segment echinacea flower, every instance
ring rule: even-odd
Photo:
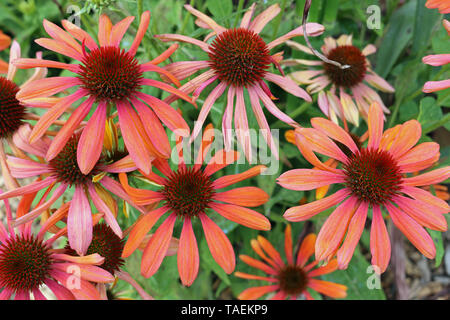
[[[75,189],[71,200],[67,220],[69,245],[80,255],[85,254],[92,239],[92,215],[89,198],[98,210],[103,213],[107,223],[118,236],[122,238],[122,231],[116,219],[113,208],[115,201],[108,191],[134,205],[118,182],[106,175],[102,175],[101,181],[93,182],[95,176],[103,172],[112,173],[133,171],[137,167],[129,166],[123,166],[122,160],[106,165],[100,160],[88,174],[83,174],[78,166],[77,159],[77,148],[80,132],[75,132],[57,156],[50,161],[44,163],[29,159],[7,156],[7,160],[13,178],[25,178],[38,177],[37,181],[1,194],[0,199],[3,199],[20,196],[47,189],[38,205],[33,210],[22,216],[15,219],[14,224],[19,225],[37,218],[41,213],[51,207],[53,203],[61,197],[71,186]],[[30,125],[23,125],[13,139],[18,148],[38,158],[43,159],[51,144],[51,140],[45,136],[30,145],[28,141],[31,130]],[[138,210],[144,210],[137,205]],[[50,198],[46,199],[50,192]]]
[[[12,189],[18,187],[17,181],[11,176],[10,171],[6,162],[5,147],[4,143],[8,143],[13,153],[17,155],[17,149],[12,141],[12,137],[22,125],[25,119],[38,119],[38,116],[27,112],[27,105],[20,102],[16,97],[16,95],[20,88],[14,81],[17,69],[12,63],[13,60],[20,58],[21,52],[18,42],[14,40],[11,45],[9,63],[0,62],[0,69],[6,71],[1,73],[7,73],[6,77],[0,76],[0,164],[7,189]],[[47,68],[37,68],[34,73],[22,86],[26,85],[32,81],[39,80],[45,77],[47,73]],[[5,45],[10,43],[10,38],[0,32],[0,49]],[[40,101],[39,105],[47,107],[51,106],[52,101]],[[42,53],[37,51],[36,58],[41,60]]]
[[[51,38],[36,39],[36,43],[46,48],[81,62],[81,64],[69,64],[47,60],[17,59],[14,64],[20,68],[44,67],[64,69],[73,72],[75,76],[63,77],[50,77],[41,81],[33,82],[22,88],[16,96],[20,101],[25,102],[41,97],[51,96],[71,88],[77,87],[75,92],[64,97],[46,112],[36,124],[30,137],[31,144],[40,138],[54,121],[78,101],[86,98],[72,113],[69,119],[53,140],[45,156],[47,161],[53,160],[63,148],[72,135],[75,129],[91,110],[95,110],[84,129],[77,147],[77,163],[82,173],[87,174],[93,169],[101,154],[105,128],[104,124],[109,112],[117,110],[119,124],[125,144],[133,160],[140,169],[148,174],[152,158],[157,157],[170,157],[170,147],[166,133],[160,121],[172,130],[180,129],[185,135],[189,135],[189,128],[185,121],[170,105],[155,97],[142,92],[142,86],[152,86],[171,93],[191,103],[188,96],[165,82],[144,78],[145,72],[154,72],[179,85],[178,80],[167,71],[157,66],[171,55],[177,46],[173,46],[152,61],[140,65],[135,56],[140,43],[149,25],[150,13],[147,11],[142,14],[136,36],[128,51],[120,48],[120,41],[135,18],[130,16],[114,25],[106,15],[101,15],[99,20],[98,45],[85,31],[68,21],[63,19],[62,24],[65,30],[46,20],[42,24]]]
[[[155,159],[153,164],[164,176],[153,173],[144,176],[152,183],[161,186],[158,191],[139,189],[129,186],[126,173],[120,173],[119,178],[124,188],[134,202],[139,205],[144,205],[160,203],[161,206],[141,216],[131,231],[124,249],[123,257],[128,257],[137,249],[147,233],[164,214],[169,213],[148,242],[143,253],[141,265],[141,272],[143,276],[150,277],[159,269],[168,248],[176,220],[183,222],[177,256],[179,274],[182,282],[185,286],[190,286],[197,277],[199,266],[199,253],[196,238],[194,234],[192,224],[195,219],[199,219],[203,228],[208,246],[214,259],[227,274],[231,273],[235,267],[235,255],[232,245],[226,235],[210,217],[209,208],[227,219],[253,229],[264,230],[270,230],[270,222],[264,215],[246,207],[257,207],[267,202],[268,196],[264,191],[256,187],[242,187],[220,192],[220,190],[243,180],[259,175],[266,167],[259,165],[251,168],[244,172],[213,179],[212,175],[216,172],[235,162],[239,156],[239,152],[231,151],[217,150],[203,169],[204,156],[210,149],[213,137],[212,126],[207,126],[202,141],[194,166],[187,166],[182,155],[180,157],[177,170],[172,170],[166,159]]]
[[[321,48],[323,54],[329,59],[350,67],[343,69],[337,66],[318,60],[296,59],[286,60],[281,64],[288,65],[301,65],[306,66],[308,70],[297,71],[287,75],[299,84],[308,84],[307,91],[311,94],[318,93],[318,104],[323,113],[337,124],[339,118],[345,123],[349,121],[355,125],[359,125],[359,115],[367,118],[369,107],[372,102],[378,102],[382,107],[385,113],[389,113],[378,93],[366,84],[384,92],[394,92],[394,88],[371,69],[367,56],[376,52],[376,47],[370,43],[362,51],[352,44],[352,35],[342,35],[337,39],[330,37],[325,38],[324,44]],[[289,40],[287,44],[294,49],[300,50],[308,54],[313,54],[310,48]]]
[[[278,178],[278,182],[282,187],[293,190],[311,190],[327,185],[339,184],[344,187],[322,199],[300,206],[292,207],[283,214],[288,221],[304,221],[334,206],[338,205],[322,226],[316,242],[316,260],[328,260],[336,254],[339,268],[346,268],[363,231],[370,207],[372,212],[372,222],[370,234],[370,246],[373,265],[379,268],[378,272],[384,272],[389,264],[391,250],[390,241],[383,217],[382,209],[386,211],[394,224],[424,256],[431,259],[435,257],[436,249],[432,239],[424,227],[434,230],[443,231],[447,230],[447,223],[443,214],[449,212],[449,204],[419,187],[439,183],[450,177],[450,166],[444,167],[408,178],[408,173],[424,170],[430,167],[439,160],[439,145],[434,142],[426,142],[415,146],[422,134],[420,123],[414,119],[388,129],[383,134],[383,111],[377,103],[373,103],[370,108],[368,118],[368,146],[358,148],[352,138],[341,127],[326,119],[314,117],[311,121],[313,128],[296,128],[296,143],[303,156],[317,169],[296,169],[285,172]],[[326,165],[318,159],[314,151],[341,162],[342,168],[333,168]]]
[[[103,223],[99,223],[94,226],[92,240],[86,253],[88,255],[97,253],[104,258],[103,263],[97,266],[100,267],[119,279],[126,281],[135,289],[144,300],[152,300],[153,298],[125,271],[122,268],[124,261],[121,257],[125,243],[125,241],[119,237],[114,232],[110,227]],[[102,297],[107,299],[107,291],[106,284],[101,283],[97,285]],[[66,254],[73,256],[77,254],[70,247],[66,247]]]
[[[433,66],[441,66],[446,65],[450,63],[450,53],[448,54],[442,54],[430,55],[423,57],[422,61],[426,64]],[[446,89],[450,87],[450,78],[445,80],[435,81],[429,81],[424,84],[422,91],[428,93],[442,90]],[[450,21],[443,19],[443,25],[449,35],[450,35]]]
[[[7,35],[0,31],[0,51],[1,51],[9,47],[11,43],[11,38]],[[9,64],[4,61],[0,59],[0,73],[2,73],[3,74],[8,72]]]
[[[66,227],[46,240],[44,238],[48,230],[58,222],[58,218],[66,207],[62,207],[55,212],[53,217],[45,222],[40,228],[39,232],[35,234],[31,231],[32,222],[28,222],[20,226],[18,231],[15,231],[12,225],[12,213],[7,199],[5,203],[7,219],[7,228],[0,223],[0,286],[1,290],[0,295],[0,300],[7,300],[12,298],[16,300],[28,300],[33,296],[35,300],[47,300],[41,290],[43,285],[48,287],[59,300],[88,299],[99,300],[101,297],[94,283],[106,283],[114,281],[114,277],[108,272],[98,266],[104,262],[104,258],[96,253],[83,256],[72,256],[62,253],[60,249],[55,248],[55,241],[66,233]],[[17,216],[21,216],[29,210],[27,203],[31,204],[34,197],[33,194],[30,201],[30,196],[25,196],[22,200],[18,210]]]
[[[192,140],[198,135],[212,107],[218,98],[227,92],[227,104],[222,121],[222,131],[224,136],[225,150],[231,150],[233,118],[237,138],[243,149],[246,157],[251,163],[252,155],[248,121],[244,96],[244,88],[248,92],[252,110],[261,129],[265,130],[264,139],[274,155],[278,158],[278,152],[274,144],[268,123],[260,104],[260,100],[268,111],[283,122],[296,126],[296,122],[278,108],[271,99],[275,98],[271,93],[265,81],[273,82],[286,91],[307,101],[311,101],[310,96],[290,79],[270,72],[269,67],[273,63],[281,70],[279,64],[281,53],[270,54],[270,50],[291,38],[303,35],[303,27],[299,27],[267,44],[259,35],[267,23],[280,13],[280,8],[278,4],[272,5],[252,20],[256,4],[253,4],[243,17],[240,26],[234,29],[227,29],[219,25],[212,19],[189,5],[184,6],[189,12],[198,18],[197,23],[200,27],[213,30],[203,42],[183,35],[171,34],[155,35],[163,41],[178,41],[185,42],[198,46],[208,55],[208,59],[203,61],[178,61],[168,65],[164,68],[181,80],[186,78],[203,69],[208,69],[183,85],[179,89],[187,93],[193,92],[193,99],[197,98],[205,88],[214,83],[214,88],[205,100],[192,133]],[[325,29],[318,23],[308,23],[306,27],[309,35],[314,36],[320,35]],[[166,99],[167,103],[176,100],[176,95]],[[211,43],[205,42],[212,37],[215,37]]]
[[[427,0],[427,1],[425,4],[426,7],[430,9],[434,9],[437,8],[441,14],[445,14],[450,13],[450,1],[446,0]]]
[[[269,293],[275,293],[270,299],[277,300],[283,300],[287,298],[296,299],[303,295],[309,300],[313,299],[307,289],[313,290],[332,298],[345,298],[347,287],[344,285],[318,279],[316,277],[334,272],[337,268],[337,263],[336,259],[332,259],[327,265],[313,269],[318,263],[318,261],[311,261],[308,265],[307,262],[314,253],[315,249],[316,235],[312,233],[307,235],[302,242],[300,246],[296,258],[293,250],[292,233],[290,225],[287,225],[285,232],[285,242],[284,244],[287,264],[282,258],[280,254],[266,238],[259,236],[255,239],[251,240],[251,245],[254,251],[261,257],[263,261],[251,257],[246,255],[240,255],[240,259],[250,266],[265,272],[268,276],[261,276],[239,272],[235,272],[235,276],[245,279],[252,280],[260,280],[270,282],[270,285],[247,288],[237,297],[242,300],[252,300],[257,299]]]

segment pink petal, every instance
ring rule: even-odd
[[[190,218],[186,218],[185,217],[181,234],[177,257],[178,268],[180,276],[182,283],[186,286],[190,286],[196,278],[198,273],[199,265],[199,255],[197,243]]]
[[[67,220],[68,236],[70,247],[76,251],[80,255],[85,255],[92,240],[92,234],[93,230],[92,221],[92,215],[89,201],[82,186],[76,186],[69,210]]]

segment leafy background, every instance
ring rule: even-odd
[[[421,142],[434,140],[441,144],[441,159],[438,166],[450,165],[450,144],[448,131],[450,127],[450,89],[426,96],[421,90],[426,81],[450,78],[449,66],[433,67],[422,64],[421,58],[428,54],[450,53],[450,43],[441,22],[443,17],[438,11],[425,8],[425,0],[379,0],[313,0],[308,20],[323,24],[326,30],[322,37],[310,38],[314,48],[320,48],[324,37],[352,33],[355,46],[362,48],[372,42],[379,49],[370,59],[375,71],[395,87],[395,94],[381,94],[391,112],[385,125],[389,127],[410,119],[418,119],[424,129]],[[147,61],[163,52],[168,46],[152,36],[161,33],[180,33],[196,38],[203,38],[207,32],[195,26],[194,19],[182,6],[187,3],[208,14],[225,27],[236,27],[245,10],[255,1],[259,12],[277,2],[283,10],[262,32],[262,37],[268,42],[300,25],[305,0],[257,1],[207,0],[158,0],[144,1],[122,0],[1,0],[0,5],[0,29],[20,42],[23,57],[33,57],[41,48],[32,40],[47,36],[42,26],[42,20],[47,19],[57,24],[77,12],[83,29],[96,36],[98,16],[105,11],[115,22],[129,15],[139,16],[143,10],[150,10],[152,15],[151,24],[138,53],[138,60]],[[201,260],[198,278],[190,288],[183,287],[178,278],[176,256],[167,257],[158,272],[148,280],[140,275],[140,251],[126,260],[125,268],[156,299],[233,299],[244,289],[261,283],[241,279],[225,273],[214,261],[207,247],[200,225],[193,224],[198,240]],[[267,114],[271,129],[280,129],[280,148],[281,158],[279,172],[271,176],[261,176],[241,183],[237,186],[257,185],[265,190],[271,197],[270,201],[258,210],[271,219],[273,229],[263,234],[282,252],[286,221],[281,216],[287,208],[298,204],[303,197],[312,202],[315,196],[313,192],[297,192],[280,188],[276,183],[278,175],[291,168],[306,168],[310,166],[301,156],[297,148],[286,141],[284,134],[290,127]],[[401,278],[393,276],[398,267],[394,261],[382,278],[383,287],[371,290],[367,286],[367,280],[372,275],[368,270],[370,258],[369,232],[366,228],[349,268],[326,276],[325,279],[349,286],[347,299],[370,299],[407,298],[399,294],[398,287],[403,285]],[[449,288],[450,261],[443,263],[444,257],[449,260],[449,235],[432,232],[437,248],[436,260],[427,263],[431,277],[418,276],[419,286],[425,287],[431,282],[439,282],[441,291]],[[322,116],[316,102],[307,103],[274,87],[270,88],[279,99],[277,105],[302,125],[307,126],[311,117]],[[255,256],[250,246],[250,240],[256,238],[258,232],[214,216],[233,244],[237,255],[244,254]],[[318,231],[331,209],[308,222],[292,224],[295,244],[308,231]],[[182,44],[171,60],[179,61],[205,58],[205,53],[192,45]],[[200,111],[187,103],[177,102],[173,105],[181,110],[191,129]],[[372,30],[365,24],[370,14],[366,10],[371,4],[381,7],[380,28]],[[226,101],[223,97],[213,107],[209,120],[219,128]],[[127,283],[119,281],[113,292],[122,292],[130,298],[140,298]],[[395,245],[409,256],[418,254],[401,236]],[[140,19],[135,20],[122,43],[122,47],[129,47]],[[130,209],[130,217],[119,216],[120,225],[126,229],[136,218],[138,214]],[[250,166],[246,164],[228,166],[221,174],[241,172]],[[307,58],[305,54],[283,47],[285,58]],[[43,49],[44,58],[65,62],[70,59]],[[256,272],[238,260],[236,270],[252,273]],[[30,74],[26,71],[19,71],[16,83],[22,83]],[[359,136],[368,129],[362,121],[360,126],[352,130]],[[249,109],[250,128],[257,128],[257,123]],[[406,285],[411,289],[413,281],[405,270],[400,269],[408,277]],[[0,53],[2,60],[8,60],[8,49]],[[174,235],[180,235],[180,226],[176,225]],[[49,75],[58,75],[59,70],[51,69]],[[161,95],[159,91],[148,89],[150,94]],[[144,187],[141,182],[135,180],[134,185]],[[287,68],[284,72],[291,72],[297,68]],[[304,44],[304,39],[296,38],[298,42]]]

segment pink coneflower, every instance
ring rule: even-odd
[[[99,300],[101,296],[93,283],[106,283],[114,281],[114,277],[109,272],[97,266],[104,262],[104,258],[95,253],[80,257],[65,254],[64,250],[54,248],[55,241],[65,234],[68,229],[64,228],[46,240],[44,238],[48,230],[54,226],[59,220],[67,209],[66,205],[55,211],[53,216],[44,223],[36,235],[32,233],[31,228],[32,222],[28,222],[20,226],[17,233],[12,226],[12,214],[7,200],[5,201],[8,225],[6,229],[1,223],[0,228],[0,289],[0,299],[5,300],[12,298],[16,300],[29,300],[31,293],[35,300],[46,300],[41,290],[41,286],[47,286],[59,300],[83,299]],[[34,195],[27,195],[22,199],[21,204],[32,203]],[[21,216],[30,208],[20,205],[16,216]],[[75,271],[80,277],[75,279]],[[18,211],[25,209],[25,212]]]
[[[432,9],[437,8],[441,14],[445,14],[450,13],[450,1],[446,0],[427,0],[427,1],[425,4],[426,7],[430,9]]]
[[[422,61],[426,64],[433,66],[442,66],[450,63],[450,54],[438,54],[436,55],[430,55],[423,57]],[[422,91],[426,93],[434,92],[436,91],[443,90],[450,87],[450,78],[445,80],[437,81],[429,81],[424,84]],[[443,19],[443,25],[450,36],[450,21]]]
[[[103,223],[98,223],[93,228],[93,237],[86,253],[88,255],[97,253],[104,258],[103,263],[98,266],[116,277],[127,282],[132,285],[144,300],[149,300],[154,299],[126,272],[122,268],[124,261],[121,257],[125,243],[125,241],[118,236],[114,232],[110,227]],[[107,289],[105,284],[101,283],[98,286],[102,297],[107,298]],[[66,248],[66,253],[73,256],[77,254],[69,247]]]
[[[296,132],[297,145],[303,155],[317,169],[298,169],[287,171],[278,178],[278,183],[283,187],[294,190],[312,190],[326,185],[339,184],[345,186],[333,194],[317,201],[288,209],[283,216],[290,221],[304,221],[327,209],[339,204],[321,228],[316,244],[316,260],[328,260],[337,253],[337,260],[340,268],[346,268],[362,233],[370,206],[372,210],[371,245],[372,264],[378,267],[380,272],[384,272],[388,266],[391,250],[389,238],[382,214],[382,209],[386,210],[393,222],[422,254],[431,259],[435,257],[436,251],[433,240],[424,228],[442,231],[447,230],[447,223],[443,214],[450,210],[446,202],[419,187],[438,183],[450,177],[450,167],[444,167],[411,177],[406,174],[430,168],[439,158],[439,145],[434,142],[426,142],[414,147],[421,136],[421,127],[418,121],[411,120],[386,130],[383,134],[383,111],[377,103],[373,103],[370,108],[368,118],[368,145],[359,149],[350,135],[331,121],[320,118],[313,118],[311,122],[314,128],[299,128]],[[333,168],[322,163],[313,152],[317,152],[341,162],[342,168]]]
[[[307,289],[313,290],[332,298],[345,298],[347,287],[343,285],[318,279],[316,277],[334,272],[337,268],[337,263],[336,258],[332,260],[325,266],[313,269],[318,263],[318,261],[311,261],[308,265],[307,262],[314,253],[315,249],[316,235],[312,233],[306,236],[300,245],[296,259],[293,251],[292,234],[290,225],[287,225],[285,232],[285,250],[287,263],[284,262],[279,253],[266,238],[260,236],[256,239],[251,240],[251,245],[254,250],[264,261],[258,260],[246,255],[241,255],[240,259],[248,265],[263,271],[268,275],[266,276],[261,276],[239,272],[235,272],[235,276],[245,279],[268,281],[272,285],[261,286],[248,288],[239,294],[238,298],[244,300],[252,300],[257,299],[266,294],[271,293],[276,293],[270,298],[273,300],[283,300],[288,297],[294,300],[303,295],[308,300],[314,300]]]
[[[268,196],[264,191],[256,187],[243,187],[221,192],[219,190],[244,180],[258,175],[266,168],[261,165],[253,167],[245,172],[213,179],[212,175],[216,172],[235,162],[240,155],[236,151],[217,150],[203,169],[202,165],[212,143],[211,126],[207,126],[197,158],[193,166],[187,167],[181,155],[177,170],[172,170],[166,160],[158,159],[154,161],[154,165],[164,176],[153,174],[145,176],[153,183],[162,187],[157,191],[138,189],[129,186],[126,174],[120,172],[119,177],[124,188],[136,204],[143,205],[161,203],[162,206],[143,215],[130,232],[122,257],[128,257],[140,244],[145,236],[163,215],[170,212],[148,242],[143,253],[141,267],[141,273],[146,277],[152,276],[159,268],[168,248],[176,220],[181,220],[183,224],[177,255],[179,275],[183,284],[189,287],[197,277],[199,265],[199,255],[196,238],[193,231],[192,223],[194,219],[199,219],[202,225],[209,248],[214,259],[226,273],[231,273],[235,267],[235,256],[233,248],[228,238],[220,228],[210,217],[209,208],[227,219],[253,229],[264,230],[270,230],[270,222],[264,215],[246,207],[257,207],[267,202]]]
[[[346,120],[358,126],[360,113],[366,119],[371,102],[378,102],[386,113],[390,113],[377,93],[364,82],[377,89],[386,92],[394,92],[394,88],[370,68],[370,63],[366,57],[376,51],[375,45],[369,44],[362,51],[352,44],[352,35],[341,35],[337,40],[331,37],[325,38],[324,43],[321,49],[324,55],[329,59],[351,67],[343,69],[331,64],[318,60],[292,59],[281,62],[286,65],[302,65],[307,66],[308,70],[292,72],[288,76],[300,84],[308,84],[307,91],[311,94],[318,93],[318,104],[323,113],[336,123],[339,117],[347,127]],[[296,42],[288,41],[288,46],[312,55],[311,49]]]
[[[54,159],[63,148],[72,135],[75,129],[94,107],[95,111],[87,123],[80,138],[77,153],[77,162],[82,173],[87,174],[93,169],[101,154],[105,127],[105,120],[113,106],[117,112],[123,139],[131,157],[138,167],[146,173],[150,172],[150,163],[155,156],[170,157],[170,147],[167,136],[160,120],[171,130],[181,129],[180,134],[189,135],[189,128],[185,121],[171,106],[157,98],[142,92],[142,86],[152,86],[174,94],[190,103],[192,101],[187,95],[166,83],[144,78],[144,72],[154,72],[179,85],[178,80],[167,71],[157,66],[171,55],[176,48],[174,45],[158,57],[148,63],[140,64],[135,57],[139,45],[149,25],[150,12],[146,11],[142,15],[136,36],[128,51],[120,48],[120,41],[135,17],[128,17],[114,25],[106,15],[100,15],[98,37],[99,45],[83,30],[66,20],[61,21],[65,30],[46,20],[43,24],[51,39],[43,38],[35,40],[39,45],[81,62],[81,64],[69,64],[47,60],[19,59],[14,62],[20,68],[48,67],[68,70],[76,74],[70,77],[52,77],[32,83],[22,88],[16,96],[20,101],[25,102],[41,97],[47,97],[77,86],[76,91],[62,99],[46,112],[36,124],[30,137],[32,143],[41,137],[53,122],[73,105],[84,97],[88,98],[74,110],[66,124],[53,140],[45,156],[47,161]]]
[[[253,4],[245,14],[239,27],[235,29],[227,29],[219,25],[212,19],[189,5],[185,5],[186,9],[198,18],[197,23],[200,27],[213,30],[203,42],[183,35],[171,34],[164,34],[155,36],[164,41],[180,41],[193,44],[201,48],[208,55],[208,59],[203,61],[190,61],[174,62],[165,68],[180,80],[184,79],[203,69],[208,69],[179,88],[186,93],[194,92],[193,99],[197,98],[206,87],[213,83],[219,82],[205,100],[192,133],[192,140],[198,135],[214,103],[227,90],[227,103],[222,122],[222,131],[224,136],[225,150],[231,150],[231,135],[233,119],[238,141],[241,145],[247,158],[250,162],[252,158],[250,135],[244,98],[244,88],[248,92],[253,112],[261,129],[266,130],[264,137],[273,154],[278,158],[278,153],[271,136],[270,129],[260,104],[260,100],[271,114],[290,125],[297,126],[296,122],[277,108],[273,101],[274,97],[271,93],[265,81],[273,82],[288,92],[307,101],[311,101],[310,96],[290,79],[270,72],[269,67],[273,62],[281,72],[279,64],[281,53],[270,54],[270,50],[283,43],[290,38],[303,35],[303,28],[300,27],[267,44],[260,35],[265,25],[281,12],[278,4],[272,5],[252,20],[256,4]],[[310,22],[307,26],[307,33],[313,36],[320,35],[324,30],[323,26]],[[169,102],[176,100],[177,96],[172,96],[165,101]],[[215,35],[215,38],[210,44],[206,41]]]
[[[21,52],[18,42],[14,40],[11,46],[9,63],[5,65],[4,73],[7,73],[6,77],[0,76],[0,162],[2,169],[2,174],[5,180],[5,184],[8,189],[12,189],[18,187],[17,181],[11,176],[10,171],[6,162],[5,147],[5,142],[9,145],[13,153],[17,155],[17,149],[12,141],[12,137],[23,123],[24,119],[38,119],[38,116],[27,112],[27,106],[19,101],[16,97],[16,95],[20,88],[14,81],[17,69],[11,62],[16,59],[20,58]],[[45,77],[47,73],[47,68],[37,68],[34,73],[22,86],[26,85],[32,81],[39,80]],[[43,107],[52,106],[53,100],[44,100],[38,101],[33,102]],[[0,33],[0,48],[7,43],[10,43],[9,37]],[[42,53],[38,52],[36,55],[38,60],[42,57]],[[3,61],[0,61],[0,68],[3,68]]]
[[[122,238],[122,231],[109,204],[113,201],[107,190],[134,205],[118,182],[104,174],[98,183],[93,182],[93,177],[103,172],[113,173],[133,171],[138,168],[127,157],[111,164],[105,165],[100,160],[88,174],[82,173],[77,162],[77,147],[80,133],[75,132],[58,155],[50,161],[43,163],[35,161],[30,158],[26,159],[8,156],[7,159],[13,178],[24,178],[39,177],[36,181],[0,195],[0,199],[26,195],[47,188],[47,189],[38,206],[25,215],[16,219],[13,224],[18,225],[33,220],[46,210],[72,186],[75,190],[71,201],[67,219],[68,229],[68,235],[70,246],[80,255],[85,254],[92,238],[92,215],[89,200],[90,198],[98,210],[103,213],[105,220],[118,236]],[[44,136],[31,145],[28,141],[31,130],[28,125],[23,125],[13,139],[16,145],[22,150],[41,159],[45,157],[52,141]],[[46,199],[51,192],[50,199]],[[138,207],[140,211],[144,209]]]

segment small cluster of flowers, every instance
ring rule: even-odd
[[[353,45],[351,35],[325,39],[322,51],[327,58],[350,67],[343,69],[319,60],[284,59],[283,52],[270,52],[284,43],[311,55],[311,49],[291,40],[304,35],[320,36],[325,28],[318,23],[307,23],[268,43],[261,36],[262,29],[280,13],[280,6],[273,5],[257,15],[255,3],[243,15],[239,28],[228,29],[188,4],[185,9],[197,18],[196,25],[209,31],[204,41],[177,34],[162,34],[155,36],[163,42],[183,42],[200,47],[208,57],[202,61],[177,61],[160,67],[180,46],[175,43],[159,56],[145,63],[138,62],[137,52],[150,24],[150,11],[142,14],[134,39],[127,51],[119,45],[135,18],[131,16],[113,24],[107,15],[100,15],[96,39],[70,21],[62,20],[62,27],[44,19],[43,25],[50,38],[35,39],[37,44],[80,63],[66,63],[43,59],[40,51],[34,59],[21,58],[19,43],[12,41],[9,64],[0,60],[0,72],[8,74],[0,79],[0,162],[7,191],[0,193],[0,200],[5,200],[6,224],[0,224],[0,298],[5,299],[46,299],[41,287],[45,286],[59,299],[106,299],[112,296],[110,290],[118,278],[129,282],[144,299],[153,299],[123,268],[124,260],[138,249],[142,251],[141,274],[147,278],[156,274],[166,256],[176,254],[179,276],[183,285],[191,286],[199,272],[200,258],[193,222],[199,220],[212,257],[227,274],[234,272],[236,263],[233,245],[215,220],[224,218],[248,228],[265,231],[272,229],[269,218],[253,209],[269,201],[269,195],[260,188],[252,186],[228,188],[235,184],[259,175],[267,168],[257,164],[242,172],[215,177],[216,173],[237,161],[241,154],[231,148],[233,125],[246,159],[252,163],[252,151],[247,112],[249,106],[261,129],[271,132],[261,104],[274,116],[294,128],[289,137],[314,169],[295,169],[282,173],[277,182],[281,187],[293,190],[321,190],[319,200],[288,209],[283,216],[290,222],[304,221],[338,204],[318,233],[305,235],[295,257],[290,224],[285,229],[286,262],[265,237],[259,236],[250,244],[262,261],[240,254],[241,261],[268,274],[264,276],[235,272],[236,277],[267,281],[270,285],[245,289],[239,299],[256,299],[271,292],[273,299],[311,297],[310,289],[332,298],[346,297],[346,286],[315,278],[348,267],[367,220],[371,216],[370,245],[373,263],[383,273],[389,264],[391,248],[383,214],[387,215],[425,257],[434,258],[436,251],[433,241],[425,228],[442,231],[448,230],[444,214],[450,210],[448,204],[422,188],[450,178],[450,167],[444,167],[414,176],[409,175],[432,167],[439,159],[439,144],[432,142],[418,143],[422,133],[419,122],[412,120],[383,131],[384,114],[390,112],[373,88],[392,93],[395,89],[371,69],[367,56],[377,51],[371,44],[361,50]],[[292,95],[311,103],[317,93],[317,104],[327,118],[312,118],[310,128],[303,127],[277,107],[268,83],[273,83]],[[222,120],[223,148],[210,155],[214,137],[212,124],[203,127],[214,104],[226,93],[226,103]],[[192,132],[181,111],[170,105],[179,98],[197,107],[197,99],[210,86],[210,92],[205,98]],[[193,165],[184,160],[183,139],[193,140],[203,132]],[[123,231],[118,221],[120,203],[126,216],[130,205],[140,213],[132,226]],[[348,121],[358,127],[361,116],[368,124],[366,138],[353,137],[349,132]],[[34,75],[20,87],[13,81],[17,69],[35,69]],[[448,55],[424,57],[424,62],[433,65],[448,63]],[[47,77],[47,68],[67,70],[72,76]],[[282,66],[304,65],[309,69],[285,75]],[[270,133],[264,139],[277,160],[279,151]],[[146,86],[169,93],[165,100],[148,94]],[[441,85],[426,83],[424,91],[429,92],[448,86],[447,80]],[[0,50],[11,46],[10,38],[0,32]],[[142,189],[131,186],[130,179],[143,181],[152,188]],[[21,197],[14,215],[7,199]],[[343,186],[331,195],[323,197],[333,184]],[[173,237],[176,222],[182,223],[179,238]],[[166,129],[171,130],[176,138],[175,146],[171,145]],[[41,117],[32,112],[34,108],[48,109]],[[177,167],[170,166],[173,153],[178,157]],[[320,153],[330,159],[323,163],[314,153]],[[28,179],[29,183],[21,185],[17,179]],[[38,232],[33,221],[41,220]],[[298,84],[308,84],[305,91]],[[269,71],[273,64],[277,72]]]

